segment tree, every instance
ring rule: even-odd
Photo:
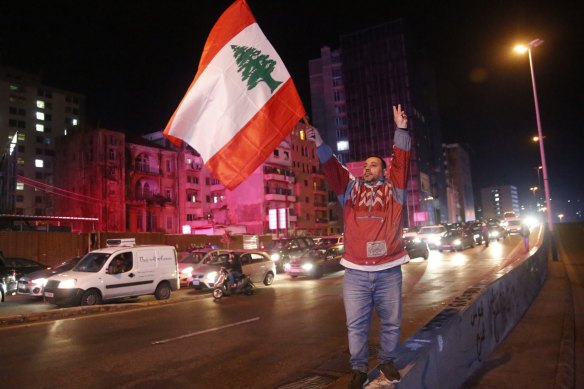
[[[251,47],[231,45],[238,68],[238,72],[242,72],[242,81],[247,81],[247,89],[250,90],[257,86],[259,82],[264,81],[270,89],[271,93],[283,82],[272,79],[271,75],[277,63],[266,54],[262,54],[260,50]]]

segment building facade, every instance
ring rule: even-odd
[[[459,144],[443,144],[444,162],[444,169],[447,181],[448,189],[456,192],[454,210],[449,206],[449,223],[472,221],[476,219],[471,170],[470,159],[468,152]]]
[[[85,122],[85,97],[80,94],[44,85],[39,76],[13,69],[0,67],[0,136],[2,149],[6,150],[7,143],[15,139],[12,149],[11,158],[7,159],[7,163],[12,163],[14,175],[6,178],[14,181],[14,192],[10,182],[3,182],[3,192],[2,212],[23,215],[55,215],[53,188],[55,177],[55,138],[81,127]],[[3,166],[2,170],[8,167]]]
[[[409,175],[406,219],[409,226],[435,224],[447,221],[445,176],[443,171],[440,130],[432,75],[423,56],[419,55],[402,19],[340,36],[340,49],[331,51],[328,47],[321,49],[321,57],[309,62],[313,116],[315,126],[323,129],[325,141],[333,147],[342,162],[360,163],[372,155],[387,157],[391,155],[394,131],[392,106],[400,103],[409,116],[409,125],[413,130],[412,149]]]
[[[486,218],[492,218],[503,219],[505,212],[513,211],[516,215],[520,214],[519,200],[518,196],[517,187],[510,185],[504,185],[500,186],[494,186],[481,189],[481,194],[483,217]]]

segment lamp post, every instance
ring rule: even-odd
[[[550,201],[550,195],[546,161],[545,158],[544,146],[543,142],[544,138],[542,132],[536,86],[534,70],[531,49],[538,46],[544,42],[540,39],[535,39],[526,45],[519,45],[515,46],[514,50],[519,53],[528,53],[531,75],[535,107],[536,118],[538,134],[538,138],[537,140],[539,144],[542,164],[542,171],[544,183],[544,188],[548,225],[549,232],[553,232],[553,226],[552,211]]]
[[[536,186],[532,187],[530,187],[531,192],[532,191],[534,199],[534,202],[536,202],[535,192],[538,190],[538,187]]]
[[[540,170],[542,170],[542,166],[538,166],[533,168],[536,170],[538,179],[538,186],[541,187],[541,181],[540,174]],[[539,200],[541,200],[541,196],[539,196]]]

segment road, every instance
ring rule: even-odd
[[[214,301],[210,295],[183,291],[194,295],[193,299],[154,307],[0,329],[0,350],[4,351],[0,364],[0,375],[3,387],[31,387],[42,376],[43,387],[75,388],[136,387],[161,388],[183,386],[195,388],[211,387],[224,388],[276,388],[319,372],[330,379],[349,370],[342,298],[342,271],[319,279],[293,279],[281,274],[271,287],[258,287],[254,296],[236,296]],[[488,248],[480,246],[457,253],[439,253],[433,250],[427,262],[419,259],[404,265],[404,300],[402,340],[410,336],[438,313],[454,298],[489,274],[520,258],[521,244],[519,237],[512,236],[503,242],[492,242]],[[378,321],[375,320],[370,343],[377,344]],[[28,309],[53,309],[38,303],[28,304]],[[538,232],[531,234],[534,241]]]

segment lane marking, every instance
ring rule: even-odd
[[[227,328],[245,324],[256,321],[260,319],[260,317],[256,317],[251,319],[250,319],[230,324],[205,330],[195,332],[183,335],[173,338],[166,339],[155,341],[151,343],[152,345],[169,343],[170,342],[187,338],[203,334],[218,331]]]

